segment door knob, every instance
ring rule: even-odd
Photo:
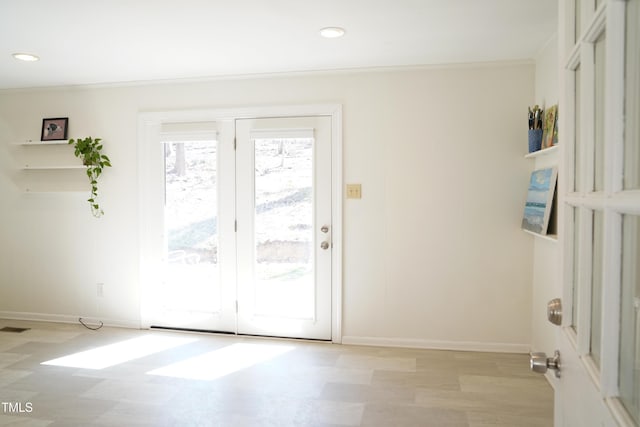
[[[558,350],[556,350],[553,357],[547,357],[544,352],[536,352],[530,353],[530,367],[531,371],[542,374],[546,373],[549,368],[555,371],[555,376],[560,379],[560,354]]]
[[[320,230],[321,230],[321,232],[326,234],[327,232],[328,234],[329,228],[327,225],[323,225]]]
[[[556,298],[549,301],[547,305],[547,315],[548,319],[552,324],[560,326],[562,322],[562,306],[561,299]]]
[[[327,250],[329,247],[329,243],[327,241],[323,241],[320,245],[320,246],[323,250]]]

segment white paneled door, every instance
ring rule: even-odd
[[[332,129],[330,116],[260,119],[230,119],[213,122],[165,123],[161,127],[163,174],[163,238],[157,242],[161,247],[157,252],[160,260],[149,300],[151,308],[150,324],[156,326],[229,332],[244,334],[330,340],[332,327],[331,307],[332,285]]]
[[[565,93],[560,108],[564,149],[562,204],[564,260],[564,316],[562,328],[558,328],[557,343],[560,354],[560,375],[556,391],[556,426],[640,426],[640,207],[640,107],[640,0],[564,0],[561,4],[563,36],[564,78]]]

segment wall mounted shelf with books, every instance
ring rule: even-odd
[[[559,155],[557,127],[558,108],[555,104],[544,111],[538,105],[529,108],[528,154],[524,155],[524,159],[534,159],[534,165],[529,183],[522,224],[522,229],[526,232],[542,239],[554,242],[558,242],[557,229],[557,183]]]
[[[526,154],[524,157],[528,159],[531,158],[535,158],[544,156],[549,155],[556,154],[558,150],[558,145],[557,145]]]

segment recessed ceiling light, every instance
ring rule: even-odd
[[[24,53],[14,53],[13,56],[16,59],[30,62],[39,60],[39,57],[35,55]]]
[[[325,27],[320,30],[320,34],[322,37],[329,38],[337,38],[341,37],[345,34],[345,30],[343,28],[337,27]]]

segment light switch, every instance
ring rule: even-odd
[[[361,199],[362,195],[361,194],[361,184],[347,184],[346,191],[348,200],[349,199]]]

